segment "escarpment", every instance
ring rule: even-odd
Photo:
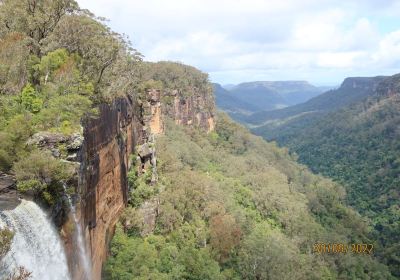
[[[135,146],[145,141],[143,126],[139,117],[135,112],[135,104],[126,98],[115,100],[111,105],[101,105],[98,118],[86,120],[84,126],[84,140],[81,152],[81,160],[79,192],[81,197],[81,217],[87,245],[91,256],[93,279],[100,279],[101,267],[107,253],[107,244],[112,234],[112,230],[118,218],[119,214],[127,203],[127,190],[126,174],[131,164],[129,160],[130,156],[134,151]]]
[[[154,135],[163,133],[165,129],[164,122],[165,118],[171,118],[178,124],[196,126],[208,132],[214,130],[214,101],[208,99],[209,95],[195,91],[189,95],[183,95],[177,90],[168,93],[154,89],[148,89],[142,98],[136,98],[126,97],[117,99],[110,104],[103,104],[99,106],[99,112],[96,117],[86,118],[83,122],[84,130],[83,134],[84,138],[79,154],[80,158],[79,183],[77,188],[80,199],[77,206],[81,222],[83,226],[87,249],[92,260],[92,279],[101,279],[102,266],[107,256],[107,249],[120,214],[128,202],[128,193],[127,172],[135,164],[135,160],[140,162],[137,166],[139,174],[156,163],[154,149],[151,144],[154,139]],[[74,279],[82,279],[82,274],[71,247],[66,249]]]
[[[214,129],[214,116],[213,112],[214,104],[214,99],[205,92],[196,92],[188,96],[180,94],[178,90],[174,90],[169,93],[165,96],[173,99],[165,105],[166,109],[166,114],[170,116],[174,119],[176,124],[183,125],[193,125],[201,128],[209,132]]]

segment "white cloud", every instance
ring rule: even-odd
[[[145,1],[133,0],[115,0],[111,3],[105,0],[79,0],[80,5],[91,10],[99,16],[104,16],[110,19],[109,25],[115,30],[129,35],[135,48],[144,54],[146,59],[153,61],[162,60],[179,61],[190,64],[210,73],[213,80],[223,82],[239,82],[253,79],[264,80],[307,79],[313,82],[338,83],[346,76],[386,74],[390,71],[400,71],[400,21],[398,25],[393,24],[399,31],[390,33],[377,27],[382,18],[396,20],[399,13],[392,10],[396,7],[400,7],[399,0],[376,1],[296,0],[269,1],[265,0],[149,0]]]
[[[400,67],[400,30],[398,31],[392,32],[383,38],[379,43],[379,47],[378,51],[372,54],[371,58],[374,64],[379,65],[382,67],[393,68]]]
[[[361,61],[360,57],[361,58],[365,56],[365,52],[322,52],[324,53],[319,53],[317,59],[317,65],[322,67],[333,68],[348,68],[356,66],[359,61]]]

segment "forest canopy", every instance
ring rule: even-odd
[[[379,263],[370,255],[345,254],[313,254],[313,244],[317,242],[339,243],[366,242],[369,227],[359,214],[344,205],[345,191],[340,185],[309,172],[306,167],[295,163],[287,151],[250,134],[247,130],[234,123],[224,115],[219,115],[216,130],[208,135],[193,128],[176,126],[171,120],[167,124],[166,135],[157,138],[159,182],[155,185],[146,182],[146,176],[130,176],[131,196],[131,206],[125,210],[111,245],[111,255],[105,267],[105,279],[369,279],[392,279],[386,266]],[[158,213],[153,231],[143,221],[142,205],[156,200]]]
[[[399,207],[400,197],[399,187],[400,183],[400,147],[399,143],[400,133],[398,126],[400,119],[400,100],[399,96],[400,80],[400,74],[385,78],[381,77],[374,91],[368,89],[370,95],[355,103],[329,113],[315,114],[311,117],[287,122],[276,128],[268,129],[267,126],[254,129],[254,132],[268,139],[274,138],[280,146],[288,146],[292,154],[297,153],[300,162],[309,166],[311,170],[333,179],[346,187],[347,193],[346,202],[370,220],[373,229],[368,237],[377,243],[376,254],[384,263],[388,264],[393,274],[399,277],[400,273],[399,259],[400,215]],[[359,94],[366,95],[365,89],[361,88]],[[355,94],[347,91],[349,95]]]

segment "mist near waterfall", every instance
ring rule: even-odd
[[[0,227],[8,227],[15,233],[12,243],[11,249],[0,263],[0,278],[5,279],[11,273],[21,265],[32,274],[30,279],[37,280],[66,280],[70,279],[68,268],[67,261],[62,243],[57,232],[43,210],[33,202],[22,200],[21,204],[13,210],[5,211],[0,212]]]

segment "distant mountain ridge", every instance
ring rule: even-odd
[[[272,110],[285,107],[304,102],[311,98],[323,93],[323,89],[316,87],[305,81],[256,81],[254,82],[247,82],[236,85],[225,85],[224,87],[218,84],[214,84],[214,89],[218,107],[227,112],[235,119],[240,121],[249,115],[258,112]]]
[[[306,103],[269,113],[269,123],[254,129],[253,132],[267,139],[277,141],[279,145],[285,146],[298,155],[300,162],[307,165],[315,172],[331,178],[345,186],[348,194],[348,203],[372,221],[373,229],[369,237],[374,240],[376,249],[375,255],[388,265],[394,276],[400,278],[400,206],[400,127],[400,74],[388,77],[358,78],[347,78],[338,90],[324,94]],[[326,110],[330,100],[338,103],[332,102],[330,110]]]
[[[262,110],[270,110],[285,107],[303,102],[322,93],[320,89],[312,85],[305,81],[257,81],[253,82],[248,82],[239,84],[230,90],[231,94],[239,99],[240,99],[256,106]]]
[[[219,84],[214,83],[213,86],[215,101],[219,109],[227,113],[234,119],[240,122],[247,116],[259,110],[257,107],[241,100],[231,95],[229,91],[228,91]]]
[[[378,84],[386,77],[384,76],[378,76],[374,77],[352,77],[346,78],[338,89],[330,90],[313,98],[310,99],[306,102],[289,107],[277,110],[257,112],[249,116],[243,120],[244,122],[254,126],[266,125],[265,129],[269,129],[271,125],[268,125],[271,121],[289,118],[294,122],[320,114],[327,113],[360,101],[373,94]]]

